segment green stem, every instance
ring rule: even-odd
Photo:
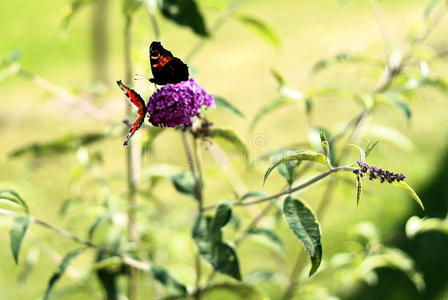
[[[142,262],[130,257],[125,256],[110,250],[97,245],[88,240],[83,239],[77,236],[72,233],[65,230],[40,219],[34,217],[30,217],[32,222],[43,227],[51,230],[56,233],[81,245],[101,251],[120,258],[122,262],[136,269],[144,271],[149,271],[150,267],[150,262]],[[21,214],[11,211],[3,209],[0,209],[0,215],[15,217],[21,215]]]
[[[270,196],[265,197],[251,201],[245,201],[243,202],[239,201],[231,203],[233,207],[242,206],[246,206],[253,205],[265,202],[279,197],[285,195],[293,193],[303,189],[321,180],[334,173],[342,171],[353,171],[357,169],[352,167],[346,166],[342,166],[340,167],[336,167],[329,170],[318,175],[303,183],[286,190]],[[211,205],[203,207],[203,211],[211,210],[217,207],[217,205]]]
[[[131,205],[137,205],[138,187],[141,165],[141,145],[138,144],[139,140],[135,138],[131,139],[127,147],[127,160],[128,182],[128,203]],[[133,65],[131,57],[132,43],[132,18],[127,16],[126,20],[124,34],[124,53],[125,75],[125,80],[129,85],[132,81]],[[135,268],[131,268],[128,283],[128,300],[138,300],[138,273]],[[128,215],[128,233],[132,242],[138,243],[138,234],[135,228],[136,220],[136,214],[135,210],[129,210]],[[126,115],[130,114],[132,111],[131,105],[126,105]]]
[[[194,147],[192,152],[186,132],[187,129],[183,129],[181,134],[184,147],[190,170],[194,179],[195,187],[195,197],[197,201],[198,205],[198,215],[202,214],[203,208],[202,185],[202,176],[201,171],[200,162],[198,158],[197,147],[197,142],[195,136],[194,139],[195,139],[193,143]],[[196,275],[195,284],[195,289],[194,298],[197,300],[201,300],[201,291],[200,287],[201,275],[201,259],[198,251],[195,260],[195,271]],[[196,165],[194,164],[196,159]]]
[[[242,4],[245,0],[235,0],[231,3],[230,3],[226,10],[210,27],[210,32],[214,34],[219,30],[222,26],[236,11]],[[201,38],[191,49],[189,53],[186,55],[185,60],[187,62],[191,61],[196,54],[200,51],[207,41],[211,40],[206,38]]]

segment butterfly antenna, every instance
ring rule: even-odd
[[[147,79],[147,77],[136,73],[135,76],[137,76],[133,79],[136,80],[142,80]]]

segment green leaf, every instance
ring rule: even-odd
[[[404,252],[398,249],[387,248],[381,253],[372,255],[365,258],[360,267],[362,273],[366,274],[372,270],[386,267],[399,270],[405,274],[412,282],[420,293],[425,290],[425,284],[423,276],[420,272],[416,271],[415,264],[411,257]]]
[[[308,136],[309,142],[315,151],[322,151],[327,158],[328,165],[335,164],[336,157],[335,156],[335,148],[331,140],[331,135],[330,131],[325,128],[321,127],[313,126],[309,126],[309,134]]]
[[[309,151],[299,151],[301,152],[297,152],[294,154],[285,156],[280,159],[276,161],[269,167],[264,176],[264,179],[263,184],[265,183],[270,173],[278,166],[286,162],[291,161],[303,161],[303,160],[316,162],[328,166],[328,164],[326,158],[323,154],[315,152]]]
[[[209,233],[209,237],[214,241],[220,241],[222,240],[221,229],[223,227],[228,223],[232,215],[231,204],[227,202],[224,202],[219,205],[216,210],[211,227],[211,229]]]
[[[8,53],[4,56],[0,56],[0,82],[5,79],[10,77],[13,76],[17,75],[20,70],[20,65],[19,61],[21,57],[21,52],[19,51],[11,51],[13,52]]]
[[[80,147],[89,145],[103,140],[109,136],[108,134],[100,133],[89,133],[87,134],[75,135],[71,134],[45,143],[33,143],[17,149],[9,153],[9,157],[19,157],[28,154],[38,157],[45,156],[51,156],[63,154],[76,151]]]
[[[362,186],[361,178],[358,174],[357,176],[356,187],[357,188],[356,195],[356,203],[358,208],[359,208],[360,198],[361,200]]]
[[[66,30],[74,16],[79,12],[81,8],[85,6],[87,4],[94,2],[93,0],[72,0],[71,2],[66,5],[63,9],[62,23],[62,27],[65,31]]]
[[[248,162],[249,160],[249,152],[246,146],[241,140],[232,130],[224,129],[211,129],[209,133],[214,139],[220,139],[228,142],[232,144],[242,155],[245,161]]]
[[[192,235],[198,248],[201,257],[213,266],[214,270],[220,273],[225,274],[241,281],[241,277],[238,259],[236,253],[232,247],[226,243],[222,242],[222,238],[221,227],[225,225],[230,218],[230,212],[227,204],[222,204],[218,208],[214,218],[207,216],[200,215],[197,219],[193,228]]]
[[[448,80],[444,78],[425,78],[419,83],[423,86],[429,86],[440,90],[441,92],[446,93],[448,92]]]
[[[259,236],[264,238],[266,239],[278,249],[281,253],[285,253],[285,249],[282,241],[278,236],[276,233],[271,230],[264,228],[257,228],[247,232],[251,235]]]
[[[371,145],[369,141],[364,151],[365,153],[366,159],[369,155],[377,145],[377,144],[381,141],[377,140],[372,144]]]
[[[142,5],[142,1],[134,0],[124,0],[122,9],[123,13],[128,20],[131,19],[135,12],[139,11],[138,10]]]
[[[48,300],[50,296],[52,290],[57,281],[58,281],[65,271],[73,259],[86,250],[86,248],[78,248],[68,253],[63,259],[59,265],[57,269],[53,274],[49,281],[47,289],[44,296],[43,300]]]
[[[388,93],[380,94],[376,94],[374,98],[375,102],[378,102],[388,104],[393,106],[397,108],[405,117],[407,122],[409,123],[412,115],[412,113],[409,106],[406,102],[406,99],[400,94],[393,92],[386,92]]]
[[[26,233],[31,221],[31,219],[29,215],[17,215],[13,220],[13,224],[11,229],[10,232],[10,247],[15,261],[17,265],[18,264],[19,254],[22,242],[26,234]]]
[[[290,185],[294,182],[295,169],[300,165],[301,161],[291,160],[293,161],[288,161],[279,165],[277,169],[281,176],[285,178],[288,184]],[[272,164],[285,157],[295,154],[295,152],[291,151],[287,151],[283,153],[272,157],[271,158],[271,164]]]
[[[250,131],[253,131],[260,120],[270,113],[280,108],[292,103],[297,103],[297,101],[289,98],[283,97],[279,97],[269,102],[260,109],[255,116],[250,125]]]
[[[280,95],[287,98],[303,102],[305,99],[303,93],[300,91],[286,86],[282,86],[280,90]]]
[[[270,298],[264,294],[259,290],[255,287],[244,283],[231,283],[227,282],[225,283],[211,284],[204,289],[203,294],[206,299],[221,299],[244,300],[269,300]]]
[[[184,171],[170,177],[171,180],[174,186],[178,192],[194,197],[195,197],[195,180],[193,174],[189,171]]]
[[[373,137],[380,139],[386,140],[396,145],[402,149],[408,151],[412,149],[414,145],[411,140],[402,133],[392,128],[387,126],[377,125],[371,125],[365,130],[365,135]]]
[[[240,200],[243,201],[249,198],[256,197],[258,198],[267,197],[270,195],[264,191],[260,190],[254,190],[256,191],[252,191],[248,192],[241,197]]]
[[[288,197],[284,202],[283,211],[285,219],[289,227],[304,246],[306,251],[310,257],[312,266],[310,270],[309,276],[313,275],[316,272],[320,265],[322,257],[322,251],[320,227],[315,215],[309,207],[308,207],[301,201]]]
[[[218,108],[224,109],[232,112],[242,118],[244,118],[244,114],[236,107],[232,104],[223,98],[219,96],[214,95],[216,106]]]
[[[273,68],[271,68],[271,73],[274,77],[279,85],[280,88],[282,88],[285,84],[286,83],[283,77],[277,69]]]
[[[281,47],[280,39],[275,29],[271,26],[262,20],[256,17],[249,15],[240,13],[236,15],[236,18],[250,29],[261,37],[275,48],[278,49]]]
[[[203,37],[210,36],[208,31],[203,17],[195,0],[163,0],[161,7],[161,12],[163,16],[181,26],[185,26],[190,28],[195,33]]]
[[[154,266],[151,266],[150,272],[154,278],[167,288],[168,290],[174,294],[179,295],[185,295],[187,294],[187,290],[185,286],[177,281],[174,277],[172,277],[170,273],[163,268]]]
[[[418,203],[420,207],[425,211],[424,206],[421,200],[414,190],[406,183],[404,181],[396,182],[398,181],[393,181],[392,184],[408,192],[409,195]]]
[[[89,227],[88,234],[89,239],[92,239],[95,232],[98,228],[100,225],[109,220],[115,215],[118,213],[123,212],[130,210],[142,210],[146,209],[146,206],[142,205],[130,204],[127,205],[113,210],[111,210],[98,217],[93,224]]]
[[[319,72],[331,66],[336,65],[342,63],[363,63],[361,62],[370,63],[375,65],[379,65],[383,62],[371,58],[359,55],[355,55],[348,53],[341,53],[332,58],[318,61],[314,66],[312,72],[315,73]]]
[[[226,243],[222,242],[213,245],[212,254],[213,252],[211,263],[215,270],[220,273],[225,274],[237,280],[241,281],[242,279],[240,272],[239,266],[239,262],[235,251],[233,247]]]
[[[4,190],[0,190],[0,200],[3,200],[1,199],[8,201],[13,202],[23,207],[28,214],[29,210],[29,209],[26,203],[22,197],[15,191],[10,189],[2,189]]]
[[[443,2],[443,0],[433,0],[429,2],[425,9],[424,13],[424,17],[427,21],[430,18],[434,10],[437,6]]]
[[[412,238],[418,234],[423,232],[430,231],[439,231],[448,234],[448,218],[442,219],[436,218],[432,218],[422,219],[416,216],[413,216],[407,221],[406,226],[406,235],[410,238]]]

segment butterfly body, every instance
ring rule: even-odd
[[[151,67],[151,70],[153,74],[153,78],[149,79],[149,81],[159,85],[164,85],[170,83],[177,83],[183,81],[188,80],[189,75],[188,66],[184,63],[178,58],[173,56],[173,54],[162,46],[160,42],[152,42],[149,51],[149,55]]]

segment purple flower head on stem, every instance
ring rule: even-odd
[[[202,106],[215,107],[215,102],[213,96],[208,94],[193,78],[188,80],[173,84],[167,84],[153,94],[150,98],[147,106],[149,115],[149,122],[155,126],[164,127],[175,127],[180,125],[191,126],[193,118],[199,115]]]
[[[395,181],[399,182],[404,180],[407,177],[401,173],[400,174],[391,172],[387,170],[384,170],[378,167],[372,166],[362,161],[357,161],[358,165],[359,165],[359,169],[356,169],[352,172],[363,177],[365,176],[368,171],[369,175],[369,180],[380,178],[380,182],[382,183],[386,180],[389,184]]]

